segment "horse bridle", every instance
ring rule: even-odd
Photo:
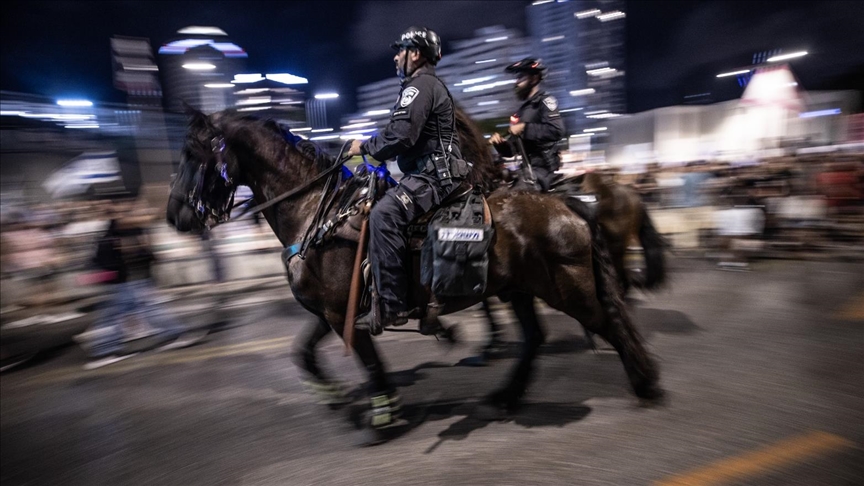
[[[230,191],[225,203],[216,207],[211,207],[210,203],[205,200],[204,196],[205,186],[207,182],[207,173],[211,162],[209,158],[199,162],[194,178],[195,183],[192,188],[185,194],[178,192],[176,183],[179,177],[172,183],[170,198],[181,201],[191,207],[201,221],[209,227],[224,223],[229,220],[236,190],[233,179],[228,174],[228,165],[225,159],[226,143],[223,135],[216,135],[210,139],[210,148],[215,157],[214,171],[223,182],[225,187]]]
[[[224,183],[226,188],[230,188],[230,195],[224,204],[219,207],[211,208],[204,198],[204,191],[207,171],[210,161],[209,159],[199,163],[195,176],[196,182],[191,190],[185,196],[175,191],[175,183],[172,183],[171,198],[180,200],[191,206],[200,220],[209,228],[235,220],[246,214],[261,211],[306,190],[320,180],[333,174],[333,172],[342,167],[347,159],[343,160],[342,155],[349,142],[343,144],[335,163],[316,177],[299,187],[284,193],[266,202],[245,210],[235,217],[231,219],[231,210],[252,200],[253,198],[246,199],[235,205],[234,200],[236,189],[233,179],[228,174],[227,162],[223,159],[226,149],[225,137],[220,134],[211,138],[211,150],[215,157],[214,169]]]

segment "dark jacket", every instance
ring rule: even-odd
[[[151,278],[151,265],[155,259],[153,254],[147,245],[143,230],[139,228],[120,229],[117,219],[111,221],[108,230],[99,240],[97,244],[97,250],[93,263],[98,269],[116,272],[116,278],[109,283],[123,283],[130,281]]]
[[[98,269],[117,273],[115,277],[110,283],[121,283],[126,281],[126,269],[120,249],[120,237],[118,233],[118,227],[119,223],[116,219],[112,219],[105,234],[102,235],[97,242],[97,250],[93,260],[94,266]]]
[[[525,128],[521,136],[524,143],[524,147],[532,166],[545,168],[551,170],[557,170],[560,166],[560,159],[556,145],[565,134],[564,122],[558,110],[557,99],[543,91],[539,92],[523,103],[511,121],[515,123],[525,123]],[[512,157],[520,154],[514,140],[508,139],[504,143],[495,145],[496,150],[505,157]]]
[[[427,156],[436,152],[441,153],[438,131],[440,126],[440,133],[445,145],[449,144],[452,136],[452,153],[460,159],[459,138],[454,125],[454,106],[446,86],[435,75],[434,67],[426,64],[404,81],[387,126],[362,144],[362,151],[380,161],[384,161],[396,158],[400,170],[406,174],[417,174],[425,168],[423,162]]]

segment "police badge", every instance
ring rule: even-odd
[[[557,109],[558,105],[557,101],[555,97],[550,95],[551,96],[544,97],[543,102],[547,108],[551,111],[555,111]]]
[[[405,89],[402,94],[401,99],[399,103],[401,107],[405,107],[412,103],[415,98],[419,92],[417,88],[412,86]]]

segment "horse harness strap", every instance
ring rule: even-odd
[[[332,174],[336,170],[344,166],[344,161],[337,161],[334,165],[327,169],[310,181],[303,185],[290,191],[284,193],[266,202],[245,210],[236,216],[232,217],[225,221],[217,224],[223,224],[229,222],[234,221],[247,214],[259,212],[271,207],[281,202],[286,199],[296,195],[306,190],[310,187],[324,178]],[[248,198],[239,204],[249,200]]]
[[[449,142],[445,145],[441,130],[441,114],[436,114],[438,122],[436,125],[437,137],[441,154],[434,152],[423,157],[424,160],[422,170],[428,173],[434,174],[441,185],[446,188],[452,186],[454,177],[461,178],[465,177],[469,171],[469,167],[464,167],[465,164],[471,165],[461,159],[455,159],[452,150],[453,142],[457,131],[456,124],[456,104],[446,84],[436,75],[429,73],[423,73],[420,75],[431,76],[438,80],[444,88],[451,102],[452,124]]]

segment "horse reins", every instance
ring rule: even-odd
[[[237,215],[216,223],[213,227],[230,222],[235,221],[245,215],[265,210],[279,203],[308,189],[316,183],[328,176],[332,175],[337,169],[341,169],[348,159],[343,159],[343,155],[345,148],[350,142],[346,142],[342,147],[333,166],[330,167],[308,182],[295,189],[286,192],[266,202],[245,210]],[[232,206],[235,208],[248,202],[254,199],[254,196]]]

